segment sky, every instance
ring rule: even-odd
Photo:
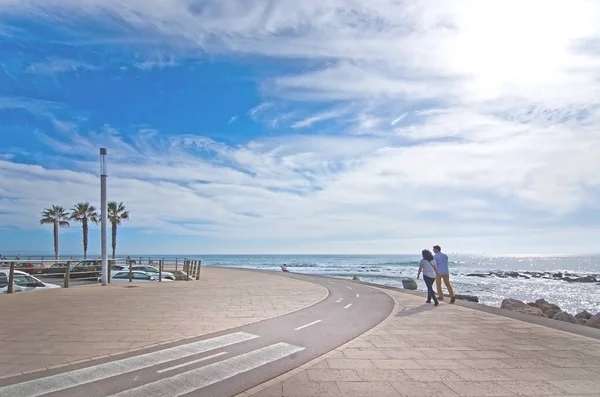
[[[414,253],[438,243],[446,252],[572,254],[597,253],[600,234],[600,5],[597,1],[355,0],[40,0],[0,0],[0,253],[52,253],[52,226],[38,224],[42,210],[56,204],[69,209],[85,200],[99,207],[99,148],[108,148],[108,200],[122,201],[132,217],[118,228],[118,253],[170,254],[317,253]],[[77,254],[82,251],[80,224],[60,230],[60,252]],[[100,228],[90,227],[90,253],[100,252]]]

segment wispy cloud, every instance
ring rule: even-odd
[[[264,102],[252,108],[248,111],[248,114],[252,119],[257,120],[258,115],[259,115],[264,111],[274,106],[274,104],[269,102]]]
[[[45,75],[50,75],[73,72],[85,70],[94,70],[98,67],[87,63],[70,59],[50,58],[44,61],[31,63],[26,69],[26,73]]]
[[[394,126],[405,118],[408,114],[409,113],[405,113],[403,114],[391,121],[390,125],[393,126]]]
[[[317,114],[296,122],[292,124],[292,128],[296,129],[310,127],[317,123],[329,120],[334,119],[341,116],[343,112],[336,110],[330,110]]]
[[[237,120],[237,115],[236,117],[235,115],[231,117],[227,123],[227,124],[231,124]]]

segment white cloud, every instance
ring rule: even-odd
[[[294,71],[271,76],[262,86],[267,100],[247,112],[252,119],[273,127],[289,126],[315,132],[319,122],[334,119],[346,128],[336,137],[290,135],[229,147],[201,137],[187,136],[164,139],[158,132],[142,131],[135,141],[127,142],[115,131],[109,134],[113,190],[140,214],[130,222],[142,227],[162,227],[174,231],[239,237],[253,233],[274,239],[282,236],[332,238],[359,231],[371,236],[408,237],[461,234],[472,236],[488,233],[513,235],[519,230],[531,233],[560,229],[569,214],[597,207],[600,163],[600,54],[596,48],[600,35],[600,5],[593,0],[555,1],[463,1],[327,0],[296,2],[284,1],[138,1],[98,0],[74,1],[42,0],[33,4],[12,0],[0,0],[0,12],[43,20],[51,15],[69,33],[76,15],[108,24],[124,42],[146,45],[139,32],[151,34],[166,48],[170,45],[190,58],[211,54],[246,54],[300,61]],[[91,188],[97,182],[88,174],[33,168],[4,161],[0,169],[14,197],[21,197],[16,212],[34,223],[30,214],[44,201],[65,200],[66,194],[47,185],[39,190],[16,178],[24,172],[41,183],[51,177],[73,189],[67,197],[86,196],[86,188],[67,182],[82,177]],[[65,142],[46,137],[45,141],[64,156],[73,143],[95,157],[99,142],[97,134],[70,134]],[[303,102],[321,105],[314,115],[302,118],[286,110]],[[113,36],[93,37],[95,43],[116,43]],[[369,237],[373,241],[389,241],[388,237]],[[82,33],[80,43],[93,39]],[[162,199],[171,203],[167,206],[155,204]],[[208,219],[216,224],[193,223]],[[93,164],[76,164],[94,170]],[[559,223],[543,224],[549,218]],[[205,159],[208,152],[216,161]]]
[[[31,63],[25,70],[27,73],[45,75],[52,75],[64,73],[73,72],[84,70],[94,70],[98,67],[87,63],[69,59],[55,58],[50,58],[44,61]]]
[[[395,125],[404,119],[408,114],[409,113],[403,113],[403,114],[394,119],[390,122],[390,125],[393,126]]]
[[[340,117],[343,113],[338,110],[332,110],[319,113],[293,123],[291,127],[295,129],[298,129],[310,127],[318,123]]]

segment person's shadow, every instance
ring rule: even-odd
[[[434,309],[435,307],[434,305],[425,303],[419,306],[413,307],[407,307],[400,309],[396,315],[398,317],[405,317],[429,311]]]

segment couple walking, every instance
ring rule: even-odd
[[[428,250],[423,250],[417,277],[417,280],[422,272],[423,274],[423,278],[427,287],[428,294],[426,303],[431,303],[431,299],[433,299],[435,306],[439,304],[438,300],[433,289],[433,282],[436,281],[438,295],[440,301],[443,301],[442,281],[444,282],[451,298],[450,304],[455,302],[455,295],[449,279],[448,256],[441,252],[441,247],[437,245],[433,247],[434,255]]]

